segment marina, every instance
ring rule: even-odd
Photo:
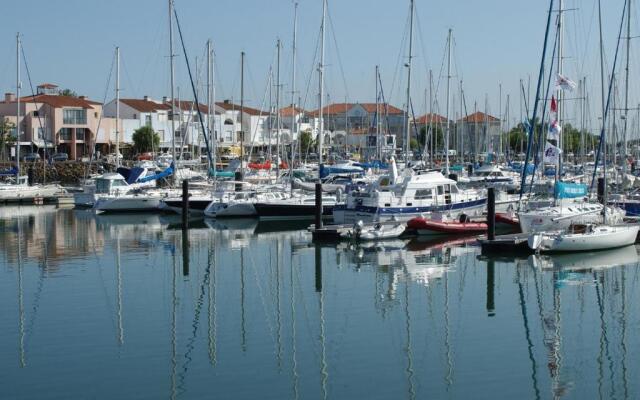
[[[83,57],[62,70],[43,51],[39,21],[46,11],[25,22],[16,15],[23,6],[8,6],[10,35],[0,26],[0,49],[9,49],[0,64],[0,200],[0,314],[5,322],[0,333],[2,399],[148,398],[313,399],[534,398],[640,398],[640,384],[634,379],[640,351],[631,335],[640,318],[640,108],[634,77],[636,1],[556,0],[513,5],[497,0],[479,5],[469,1],[454,30],[446,2],[417,0],[374,4],[328,0],[265,4],[244,0],[233,6],[196,0],[143,0],[125,5],[113,0],[119,16],[107,13],[93,26],[79,24],[96,43],[74,47]],[[98,12],[98,4],[72,9],[60,2],[50,20]],[[79,34],[64,25],[54,37]],[[527,14],[527,24],[513,22]]]

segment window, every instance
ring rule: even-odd
[[[442,195],[444,192],[444,188],[443,186],[439,186],[437,187],[438,195]]]
[[[34,110],[33,113],[33,117],[39,117],[39,112],[38,110]]]
[[[432,194],[432,189],[418,189],[420,190],[416,190],[415,197],[416,200],[431,199],[432,199],[433,195]]]
[[[86,140],[85,137],[86,129],[84,128],[76,128],[76,140],[82,141]]]
[[[151,127],[152,125],[152,119],[151,114],[146,114],[145,118],[145,122],[146,126]]]
[[[61,128],[59,132],[60,138],[60,140],[64,140],[68,141],[72,140],[72,129],[70,128]]]
[[[86,124],[87,122],[86,109],[63,109],[63,124]]]

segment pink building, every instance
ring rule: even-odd
[[[52,84],[42,84],[38,87],[36,96],[26,96],[20,98],[20,136],[21,154],[25,154],[32,147],[42,153],[45,148],[68,154],[71,160],[79,159],[91,156],[96,147],[104,152],[109,150],[111,131],[115,131],[115,120],[111,118],[100,118],[102,114],[102,104],[88,99],[84,96],[75,97],[59,95],[57,86]],[[5,118],[15,124],[17,104],[15,94],[6,92],[4,101],[0,102],[0,118]]]

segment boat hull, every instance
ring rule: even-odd
[[[293,219],[314,219],[316,210],[315,205],[300,204],[256,203],[254,205],[257,214],[260,219],[280,220]],[[334,205],[323,205],[323,217],[329,217],[333,215]]]
[[[471,235],[483,233],[487,231],[487,224],[482,222],[470,222],[464,223],[452,221],[437,221],[419,217],[408,221],[407,226],[409,229],[414,230],[420,235]]]
[[[108,197],[99,197],[95,203],[94,208],[96,211],[105,212],[154,212],[160,210],[162,202],[161,198],[146,197],[110,196]]]
[[[463,202],[441,206],[413,207],[379,207],[357,206],[353,208],[348,208],[343,205],[337,206],[334,210],[334,221],[339,224],[352,224],[362,220],[364,223],[391,221],[389,220],[405,221],[422,216],[428,218],[435,213],[445,214],[449,216],[453,219],[457,219],[461,215],[474,216],[481,215],[486,206],[486,199],[472,200],[474,201]]]
[[[543,252],[575,252],[601,250],[613,249],[623,247],[634,244],[640,227],[640,225],[621,225],[617,226],[605,226],[596,227],[592,233],[556,233],[552,234],[538,233],[530,235],[528,242],[530,248]]]

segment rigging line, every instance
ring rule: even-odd
[[[346,78],[343,66],[342,58],[341,57],[337,39],[335,34],[335,30],[329,7],[327,1],[327,15],[332,36],[334,43],[335,48],[342,79],[343,81],[346,97],[349,100],[350,96]]]
[[[311,89],[311,81],[313,78],[313,74],[316,69],[316,60],[318,59],[320,43],[320,37],[321,35],[319,30],[316,38],[316,42],[315,51],[312,60],[311,66],[309,70],[309,74],[307,75],[305,93],[304,100],[302,101],[302,105],[299,106],[306,110],[307,101]]]
[[[393,75],[391,88],[388,95],[390,102],[393,98],[393,94],[395,91],[396,83],[400,81],[402,76],[402,72],[398,72],[401,70],[401,65],[405,65],[402,61],[404,58],[403,54],[409,33],[409,23],[411,16],[411,11],[409,11],[406,20],[399,48],[398,55],[396,59],[397,60]]]
[[[198,95],[195,87],[187,53],[177,12],[178,11],[174,8],[174,13],[176,21],[176,25],[178,29],[179,36],[183,51],[186,65],[193,94],[194,95],[195,103],[199,104]],[[199,122],[202,132],[206,132],[204,124],[204,120],[200,108],[196,107]],[[211,152],[207,151],[207,156],[209,165],[213,165],[215,170],[215,165],[212,159]],[[209,142],[209,135],[203,135],[205,140],[205,144],[207,149],[211,149]]]
[[[23,61],[32,95],[32,99],[34,99],[34,106],[35,104],[35,96],[36,96],[32,82],[30,70],[27,61],[26,55],[24,49],[23,43],[20,48]],[[43,126],[42,119],[39,112],[37,117],[40,130],[41,130],[43,135],[44,151],[45,159],[46,157],[46,133]],[[52,134],[53,136],[53,131]],[[43,161],[44,163],[44,158]]]
[[[615,81],[615,71],[618,59],[624,23],[624,16],[626,12],[626,8],[628,7],[628,0],[625,0],[622,13],[622,18],[620,19],[620,23],[618,37],[616,45],[616,49],[611,73],[611,77],[609,81],[607,98],[604,106],[602,120],[602,124],[598,149],[595,160],[595,166],[590,187],[590,193],[593,189],[594,183],[597,170],[603,145],[603,140],[605,137],[607,119],[609,112],[613,86]],[[604,161],[605,171],[606,173],[606,158]],[[605,82],[602,82],[603,87]]]
[[[429,62],[428,53],[425,44],[420,17],[417,5],[414,3],[415,17],[416,23],[418,31],[418,39],[420,43],[420,49],[422,52],[422,56],[424,60],[424,69],[427,76],[429,72]]]

